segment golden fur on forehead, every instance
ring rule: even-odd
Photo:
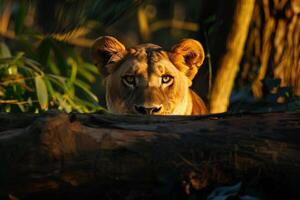
[[[168,54],[168,53],[159,46],[154,44],[148,43],[149,44],[144,44],[136,46],[128,49],[128,53],[127,56],[129,56],[137,58],[138,60],[145,61],[147,62],[150,57],[151,61],[152,62],[156,62],[163,59],[169,59]]]

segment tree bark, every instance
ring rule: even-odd
[[[229,99],[236,75],[239,69],[239,64],[243,55],[244,45],[247,38],[249,26],[251,19],[255,3],[254,0],[240,0],[235,2],[236,4],[233,16],[233,20],[226,43],[225,54],[220,58],[220,63],[212,89],[210,100],[210,113],[217,113],[226,112],[229,105]]]
[[[195,198],[206,199],[207,195],[217,186],[231,184],[238,181],[242,182],[243,188],[240,194],[255,190],[255,195],[262,199],[299,199],[300,157],[300,113],[276,113],[237,115],[220,115],[185,117],[153,117],[123,116],[91,114],[90,115],[57,113],[53,112],[41,115],[19,114],[0,114],[0,153],[1,157],[0,172],[0,197],[14,199],[66,199],[94,198],[109,199],[178,199]]]
[[[257,0],[255,6],[254,13],[246,45],[246,49],[242,64],[242,69],[240,85],[251,84],[252,86],[252,91],[255,97],[260,98],[264,95],[262,80],[267,77],[271,78],[280,79],[280,86],[282,87],[293,86],[293,94],[300,96],[300,83],[299,79],[300,73],[300,0]]]

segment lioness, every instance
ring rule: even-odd
[[[104,84],[106,88],[106,101],[109,112],[119,114],[132,114],[155,115],[200,115],[207,114],[207,109],[201,98],[194,92],[190,89],[192,81],[204,59],[204,51],[201,44],[197,41],[192,39],[185,39],[172,47],[171,51],[165,51],[159,46],[152,44],[142,44],[131,48],[127,48],[115,38],[110,36],[105,36],[97,39],[92,46],[92,58],[94,62],[99,68],[101,72],[105,77]]]

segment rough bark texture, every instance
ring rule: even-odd
[[[257,0],[256,3],[246,46],[245,55],[243,59],[242,66],[241,80],[243,84],[251,82],[252,86],[252,90],[255,97],[260,98],[263,96],[263,84],[261,81],[267,76],[282,80],[279,85],[283,87],[292,86],[294,94],[300,95],[300,30],[300,0]]]
[[[206,199],[207,195],[215,188],[221,185],[232,184],[238,181],[242,182],[241,195],[250,193],[262,199],[300,199],[299,183],[300,175],[300,113],[278,113],[235,115],[222,115],[190,117],[155,117],[121,116],[97,114],[84,115],[80,114],[66,114],[53,112],[41,115],[19,114],[0,114],[0,153],[1,157],[0,172],[0,197],[4,199],[8,197],[18,199],[96,199],[184,199],[189,198]]]
[[[212,92],[210,99],[210,113],[217,113],[226,112],[229,104],[229,99],[236,75],[239,69],[239,64],[243,54],[244,46],[245,42],[247,38],[249,26],[251,19],[255,3],[255,0],[240,0],[235,2],[236,4],[233,16],[233,20],[231,28],[230,28],[228,37],[226,41],[226,51],[220,60],[220,65],[217,72],[215,80],[213,85]]]

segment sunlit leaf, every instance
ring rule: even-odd
[[[83,68],[78,68],[78,74],[79,74],[87,80],[92,83],[93,82],[97,79],[95,77],[94,75],[95,74],[93,74],[87,70]]]
[[[27,101],[30,107],[31,106],[32,106],[33,103],[31,98],[29,97]]]
[[[100,110],[106,110],[97,104],[92,103],[88,101],[83,100],[78,98],[76,98],[77,102],[80,103],[80,104],[85,106],[91,109],[89,112],[93,111],[94,112]]]
[[[61,75],[61,73],[59,67],[53,62],[49,61],[48,64],[49,67],[51,72],[57,75]]]
[[[26,112],[26,109],[23,104],[17,104],[19,108],[22,112]]]
[[[44,80],[47,88],[50,95],[50,96],[54,97],[52,96],[55,96],[55,93],[51,83],[48,79],[48,78],[45,77]]]
[[[37,96],[40,106],[42,110],[47,110],[48,108],[48,93],[47,88],[45,82],[41,76],[37,76],[35,79],[36,90]]]
[[[11,110],[11,104],[6,104],[5,107],[5,112],[10,112]]]
[[[95,74],[100,74],[98,69],[95,65],[88,63],[84,62],[86,63],[83,63],[83,67],[88,70],[94,73]]]
[[[14,75],[18,74],[18,69],[16,65],[10,65],[8,69],[9,70],[7,70],[9,75]]]
[[[82,113],[82,104],[81,106],[78,102],[77,104],[74,100],[76,99],[73,100],[73,98],[68,98],[66,99],[70,106],[72,106],[73,109],[81,113]]]
[[[24,61],[26,65],[30,67],[41,75],[41,76],[44,75],[44,72],[42,71],[39,63],[35,61],[30,59],[24,58]]]
[[[65,84],[66,80],[66,78],[61,76],[50,74],[46,75],[52,80],[59,81],[58,85],[59,84]]]
[[[24,54],[24,52],[17,52],[17,53],[14,57],[12,61],[12,62],[16,62],[22,58],[23,58]]]
[[[59,104],[59,109],[62,110],[67,111],[65,112],[70,112],[72,111],[72,107],[68,104],[67,105],[66,99],[62,98],[64,97],[59,94],[56,95],[58,96],[56,96],[58,100]]]
[[[11,53],[9,49],[5,43],[3,42],[1,42],[0,45],[0,58],[7,58],[11,57]]]
[[[78,67],[76,62],[71,58],[68,58],[68,61],[67,61],[70,66],[71,64],[71,71],[70,82],[71,84],[76,80],[77,70]]]

